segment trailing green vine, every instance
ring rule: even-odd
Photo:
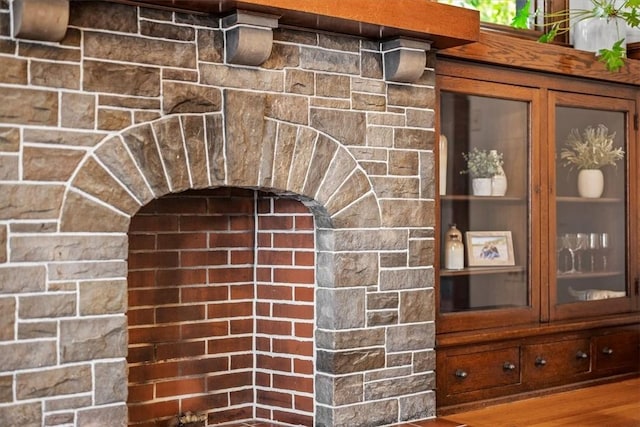
[[[549,43],[554,41],[556,37],[569,32],[572,26],[579,22],[589,18],[622,19],[628,25],[633,28],[640,26],[640,0],[626,0],[618,7],[616,0],[591,0],[592,9],[578,10],[569,9],[551,13],[543,13],[538,10],[531,12],[531,0],[527,0],[526,5],[517,11],[515,16],[511,22],[511,26],[515,28],[529,28],[529,22],[533,17],[542,15],[544,19],[543,29],[545,33],[537,40],[544,43]],[[595,54],[599,61],[604,63],[607,69],[614,72],[619,71],[624,65],[624,59],[626,55],[626,50],[623,46],[625,36],[615,42],[610,48],[602,48]]]

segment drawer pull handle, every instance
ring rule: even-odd
[[[465,371],[461,369],[457,369],[455,372],[455,376],[458,378],[464,379],[465,378],[468,376],[468,373]]]
[[[612,348],[608,347],[604,347],[602,350],[602,354],[607,355],[612,355],[614,351],[613,350]]]
[[[576,355],[576,358],[579,359],[588,359],[588,354],[586,352],[582,351],[578,351]]]
[[[540,357],[537,357],[535,361],[535,366],[540,367],[546,366],[547,362],[544,358]]]
[[[512,371],[516,369],[516,367],[513,363],[507,362],[506,361],[503,365],[503,370],[508,371]]]

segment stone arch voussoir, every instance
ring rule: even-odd
[[[322,211],[328,220],[336,227],[375,226],[380,225],[380,209],[369,179],[346,148],[334,139],[307,126],[282,122],[262,117],[247,131],[241,132],[224,129],[220,113],[173,115],[136,125],[104,140],[80,163],[72,178],[62,209],[61,228],[68,231],[126,231],[129,218],[152,199],[171,193],[178,193],[186,190],[225,186],[270,190],[276,193],[301,196],[316,213]],[[105,221],[90,221],[98,212]],[[253,124],[245,123],[245,129]]]

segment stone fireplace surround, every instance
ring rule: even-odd
[[[0,418],[16,425],[127,426],[128,279],[129,231],[132,220],[152,202],[187,191],[223,188],[256,190],[303,204],[313,215],[315,227],[314,409],[313,424],[320,426],[386,425],[403,421],[435,416],[434,286],[434,55],[430,52],[423,75],[413,84],[385,82],[380,41],[305,29],[276,28],[272,53],[260,67],[225,64],[223,31],[214,17],[100,2],[72,2],[68,32],[60,43],[21,40],[11,37],[11,1],[0,1],[0,169]]]

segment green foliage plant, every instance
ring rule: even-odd
[[[478,10],[480,15],[480,21],[485,22],[503,25],[509,25],[516,10],[516,4],[515,0],[438,0],[439,2]]]
[[[503,153],[498,153],[494,154],[486,150],[481,150],[475,147],[470,152],[462,153],[462,155],[466,161],[467,169],[460,172],[462,174],[469,174],[473,178],[490,178],[499,173],[499,169],[503,162]]]
[[[544,43],[553,42],[556,37],[569,31],[572,25],[583,20],[591,18],[602,18],[611,19],[620,18],[633,28],[638,28],[640,24],[640,0],[625,0],[621,2],[617,0],[590,0],[593,7],[587,10],[579,10],[569,9],[543,15],[545,24],[543,26],[544,33],[538,40]],[[603,62],[609,71],[619,71],[624,65],[624,59],[626,55],[626,51],[623,45],[625,38],[618,40],[609,48],[602,48],[595,54],[599,61]],[[526,6],[518,10],[510,25],[516,28],[527,28],[532,15],[530,11],[531,0],[527,0]],[[537,9],[533,16],[542,15]]]
[[[566,140],[566,146],[561,151],[560,156],[565,167],[576,168],[579,170],[586,169],[599,169],[607,165],[616,166],[616,162],[620,160],[624,157],[624,151],[619,147],[614,149],[615,132],[609,134],[608,128],[600,123],[597,127],[587,126],[581,135],[578,129],[572,129]]]

